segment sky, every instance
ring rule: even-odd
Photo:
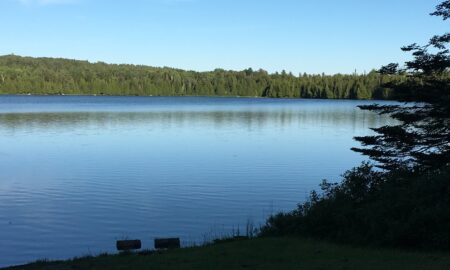
[[[56,57],[112,63],[140,64],[154,66],[165,66],[190,70],[205,71],[220,68],[228,70],[241,70],[246,68],[263,69],[272,72],[284,70],[295,73],[322,73],[330,74],[341,73],[366,72],[392,62],[403,62],[409,58],[399,47],[416,42],[420,44],[426,43],[431,36],[450,31],[450,22],[428,15],[440,1],[436,0],[126,0],[0,0],[0,55],[11,54],[38,57]]]

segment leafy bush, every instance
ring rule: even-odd
[[[410,247],[419,248],[439,248],[446,249],[450,248],[450,167],[420,175],[416,175],[405,171],[398,171],[386,173],[375,170],[372,165],[365,163],[360,166],[344,173],[342,184],[329,183],[325,181],[320,185],[323,191],[320,195],[313,190],[308,201],[299,205],[297,209],[289,213],[281,213],[269,218],[266,225],[261,229],[261,236],[299,234],[348,243]]]

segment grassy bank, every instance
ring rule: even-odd
[[[259,239],[236,241],[211,245],[203,247],[189,248],[158,253],[106,256],[92,257],[59,262],[41,262],[18,267],[8,268],[10,270],[21,270],[40,269],[44,270],[93,269],[132,269],[136,270],[143,269],[239,269],[357,269],[361,270],[370,269],[394,269],[398,270],[405,269],[411,270],[418,269],[430,270],[437,269],[450,269],[450,253],[430,253],[403,251],[388,249],[373,249],[344,246],[310,240],[291,238],[259,238]]]

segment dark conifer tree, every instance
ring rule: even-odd
[[[421,46],[414,44],[402,48],[403,52],[412,52],[413,60],[405,63],[404,69],[398,70],[398,64],[390,64],[381,68],[380,73],[390,76],[403,76],[405,80],[389,83],[385,85],[393,90],[393,96],[396,100],[409,103],[402,105],[395,105],[383,106],[379,105],[361,106],[362,109],[374,111],[380,114],[388,114],[401,122],[397,125],[387,126],[372,129],[378,134],[373,136],[355,137],[366,148],[353,148],[353,150],[368,156],[379,163],[379,167],[389,170],[401,168],[411,169],[415,171],[421,171],[445,167],[450,164],[450,80],[449,76],[450,62],[450,55],[448,47],[450,40],[450,32],[442,35],[437,35],[431,38],[428,44]],[[440,16],[445,20],[450,18],[450,0],[441,3],[431,15]]]

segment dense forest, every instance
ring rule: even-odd
[[[263,70],[255,71],[251,69],[240,71],[227,71],[220,68],[210,72],[185,71],[171,68],[160,68],[136,65],[121,65],[64,59],[23,57],[12,55],[0,56],[0,94],[63,94],[104,95],[175,96],[240,96],[263,97],[354,99],[389,99],[389,89],[381,86],[391,81],[403,80],[401,75],[382,75],[374,71],[361,75],[315,75],[301,74],[297,76],[286,72],[271,74]]]

